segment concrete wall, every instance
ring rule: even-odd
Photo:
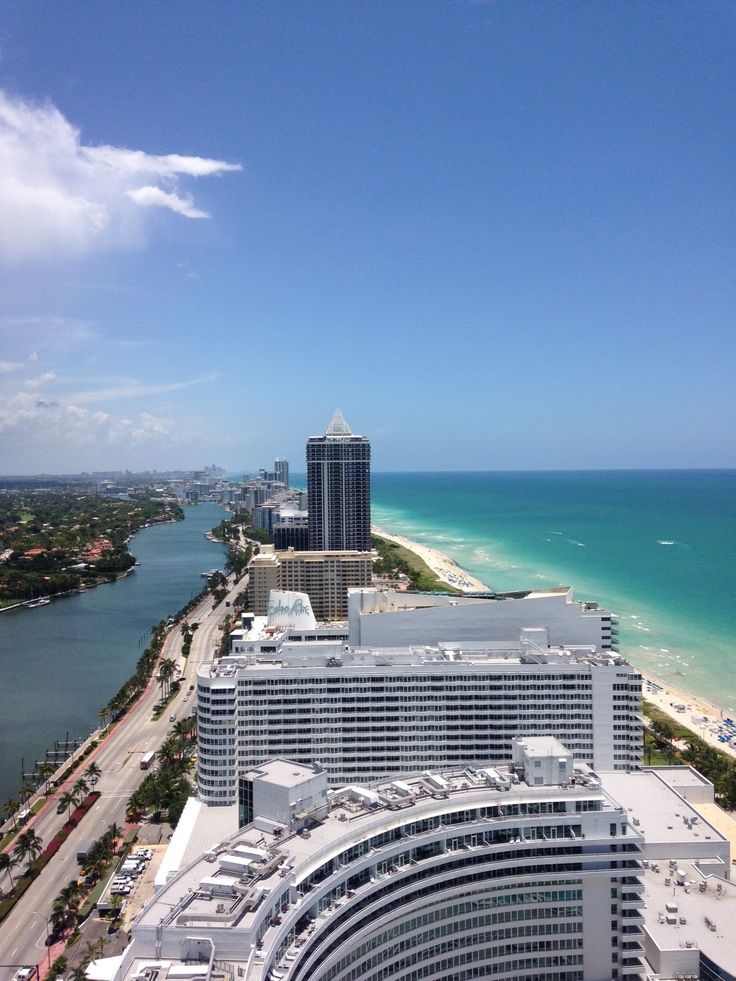
[[[363,595],[356,591],[349,593],[348,612],[350,628],[350,644],[354,646],[401,646],[413,644],[435,644],[441,641],[507,641],[511,638],[517,638],[524,627],[540,627],[548,629],[550,645],[593,645],[600,648],[605,644],[602,618],[611,614],[601,610],[586,611],[578,602],[568,602],[569,593],[532,596],[521,599],[486,600],[443,597],[433,599],[405,593],[405,601],[388,590],[389,604],[382,603],[380,596]],[[395,597],[397,602],[421,602],[423,607],[414,609],[388,609]]]

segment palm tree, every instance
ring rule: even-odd
[[[67,886],[60,891],[57,898],[59,902],[64,904],[66,911],[66,919],[69,924],[75,923],[83,894],[83,890],[76,880],[70,880]]]
[[[122,691],[113,696],[108,704],[112,719],[114,721],[122,715],[127,704],[128,699]]]
[[[67,808],[67,820],[71,820],[71,806],[76,804],[76,800],[74,794],[70,791],[66,791],[59,797],[59,804]]]
[[[98,765],[94,762],[91,762],[84,772],[83,776],[87,779],[92,787],[96,785],[102,772]]]
[[[160,662],[159,669],[159,679],[162,685],[162,702],[164,698],[163,693],[163,685],[166,684],[166,694],[168,695],[170,691],[170,683],[172,678],[176,671],[176,662],[170,658],[165,658]]]
[[[101,851],[97,853],[90,853],[81,865],[82,872],[86,875],[93,874],[98,879],[102,876],[109,858]]]
[[[126,806],[126,816],[135,820],[146,810],[147,802],[139,786],[129,797]]]
[[[194,716],[188,716],[176,722],[172,729],[174,735],[191,740],[194,735],[196,727],[196,721]]]
[[[174,765],[178,761],[180,753],[178,741],[175,736],[169,736],[160,746],[158,752],[158,757],[159,765],[165,767],[169,767]]]
[[[2,809],[7,819],[13,818],[13,828],[15,828],[15,815],[19,808],[19,802],[17,798],[10,797],[2,804]]]
[[[98,710],[98,717],[100,721],[100,726],[102,729],[106,728],[107,721],[110,715],[110,709],[106,706]]]
[[[71,880],[59,893],[54,901],[50,918],[55,931],[61,931],[73,926],[76,922],[83,891],[75,880]]]
[[[13,850],[13,854],[19,865],[25,858],[29,859],[28,871],[30,871],[30,867],[43,849],[42,839],[32,828],[20,834]]]
[[[52,910],[50,916],[50,921],[56,934],[66,927],[67,919],[67,908],[65,903],[58,897],[53,904]]]
[[[80,803],[89,791],[89,785],[87,781],[84,777],[79,777],[72,787],[72,792],[76,804]]]
[[[10,878],[11,888],[12,890],[14,887],[14,882],[11,869],[15,864],[11,855],[9,852],[0,852],[0,872],[7,872]]]
[[[48,796],[49,790],[49,781],[56,769],[55,765],[49,760],[45,760],[38,765],[38,775],[40,780],[45,782],[44,794]]]
[[[81,963],[88,964],[94,960],[102,956],[106,942],[103,937],[98,937],[94,942],[87,941],[85,954],[83,956]]]

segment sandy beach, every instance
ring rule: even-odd
[[[436,549],[415,542],[403,536],[394,535],[377,526],[372,526],[372,533],[400,545],[420,557],[442,582],[452,586],[466,593],[481,592],[487,592],[488,588],[485,584],[470,575],[448,556]]]
[[[695,695],[671,684],[666,680],[642,671],[643,683],[643,698],[655,705],[673,719],[690,729],[710,745],[736,758],[736,748],[727,743],[721,742],[718,738],[719,731],[728,732],[722,721],[727,714],[723,709],[706,699]],[[685,706],[685,711],[679,710],[674,706]]]
[[[642,671],[643,683],[643,697],[679,723],[689,728],[709,744],[736,758],[736,748],[718,739],[719,733],[728,733],[722,721],[728,714],[725,710],[703,697],[695,695],[655,675]],[[467,593],[487,591],[488,587],[463,569],[451,558],[439,550],[416,542],[403,536],[392,534],[377,526],[373,526],[372,531],[377,535],[394,542],[413,552],[423,560],[442,581]],[[679,710],[674,706],[685,706]]]

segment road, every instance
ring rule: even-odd
[[[211,659],[220,642],[222,622],[231,609],[227,606],[245,588],[247,576],[234,585],[228,579],[229,591],[224,601],[213,608],[212,596],[208,596],[186,619],[200,624],[193,634],[188,659],[181,658],[181,634],[178,623],[168,632],[161,656],[176,659],[182,668],[183,683],[179,692],[158,720],[152,720],[153,708],[159,697],[159,687],[153,678],[142,696],[58,793],[63,793],[82,773],[85,767],[94,760],[102,772],[95,789],[102,795],[26,892],[0,927],[0,981],[12,981],[19,966],[39,963],[47,954],[45,943],[48,919],[55,899],[60,890],[80,874],[76,856],[79,845],[86,840],[98,838],[112,823],[124,825],[126,801],[141,781],[140,758],[146,751],[157,748],[165,739],[171,727],[170,715],[180,719],[191,713],[194,699],[190,696],[189,686],[195,683],[196,668],[202,662]],[[47,844],[66,820],[66,814],[56,814],[57,796],[53,796],[36,819],[29,823]]]

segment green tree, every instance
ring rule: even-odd
[[[71,809],[76,803],[75,797],[71,790],[68,790],[61,794],[59,798],[59,805],[67,808],[67,820],[71,820]]]
[[[67,885],[59,893],[54,904],[54,910],[58,909],[62,911],[62,924],[64,928],[68,928],[72,927],[76,924],[78,917],[78,913],[84,893],[83,889],[76,880],[70,880]]]
[[[147,808],[146,798],[140,786],[129,796],[126,806],[126,815],[130,821],[134,821],[138,820]]]
[[[44,794],[48,796],[49,790],[49,782],[51,777],[56,770],[55,764],[48,760],[45,760],[40,763],[37,771],[40,780],[45,783]]]
[[[19,809],[19,802],[17,798],[11,797],[6,800],[2,805],[2,809],[6,819],[13,819],[13,829],[16,826],[15,817]]]
[[[88,793],[89,791],[89,785],[87,781],[84,777],[79,777],[72,787],[72,796],[73,794],[75,804],[79,804]]]
[[[43,848],[42,839],[34,829],[28,829],[20,834],[13,850],[13,854],[18,865],[21,864],[24,860],[29,859],[28,871],[30,871],[30,867],[33,862],[40,854]]]
[[[12,874],[12,869],[15,863],[10,853],[6,852],[0,852],[0,873],[7,872],[10,879],[11,889],[14,888],[14,882]]]
[[[101,775],[102,772],[99,766],[94,762],[89,764],[84,772],[84,776],[93,787]]]
[[[162,692],[161,699],[163,701],[170,691],[170,686],[171,680],[176,672],[176,662],[170,658],[166,658],[161,660],[159,667],[159,681],[161,685]],[[164,686],[166,689],[166,696],[164,694]]]

